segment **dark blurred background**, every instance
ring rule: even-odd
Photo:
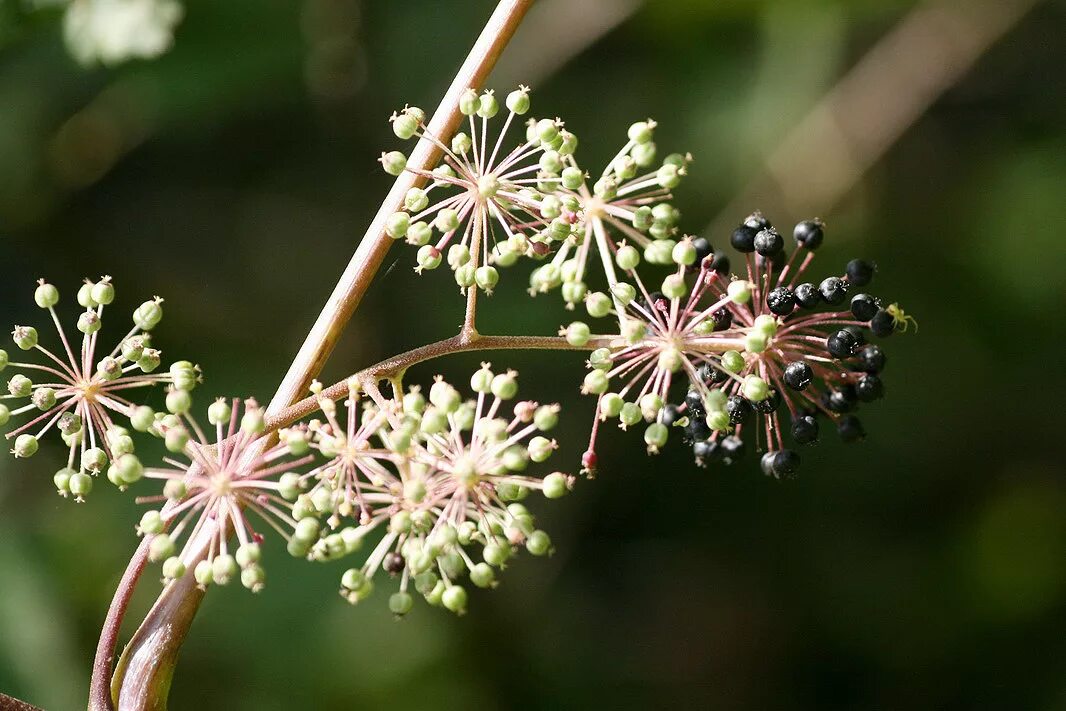
[[[848,448],[826,437],[792,483],[765,479],[754,457],[734,468],[697,469],[682,446],[647,460],[639,437],[608,429],[601,448],[602,473],[556,505],[534,502],[559,551],[550,561],[519,559],[494,593],[476,593],[463,620],[421,604],[401,623],[390,618],[384,593],[353,609],[334,594],[343,564],[318,566],[290,559],[274,541],[267,550],[269,586],[259,597],[235,588],[212,590],[185,646],[171,697],[174,709],[861,709],[1066,709],[1066,498],[1062,435],[1066,157],[1066,4],[1060,1],[732,0],[541,0],[489,84],[505,92],[521,81],[534,85],[534,113],[563,116],[580,138],[583,164],[596,167],[615,153],[630,122],[653,115],[661,151],[688,150],[697,158],[677,195],[685,229],[724,245],[727,227],[758,207],[783,226],[818,213],[830,224],[818,271],[839,273],[844,260],[861,254],[879,263],[875,289],[917,316],[921,332],[889,340],[888,398],[865,412],[868,441]],[[189,0],[172,51],[155,61],[84,70],[65,51],[56,10],[28,11],[7,0],[0,21],[0,323],[41,320],[31,297],[35,278],[47,275],[70,299],[81,276],[114,275],[123,312],[155,293],[168,298],[158,341],[167,357],[195,359],[208,375],[198,399],[229,393],[269,398],[390,183],[374,159],[397,144],[385,119],[407,101],[432,109],[493,6],[491,0],[299,0]],[[143,509],[102,481],[84,506],[55,497],[49,478],[61,453],[52,444],[27,463],[0,456],[0,689],[51,710],[83,708],[98,627],[136,539],[132,530]],[[413,275],[413,250],[395,247],[323,377],[331,381],[388,355],[456,332],[462,303],[447,272]],[[579,394],[581,356],[513,353],[492,360],[519,369],[525,395],[564,403],[561,462],[576,462],[593,410]],[[555,294],[531,300],[524,294],[528,265],[508,274],[483,311],[482,332],[549,333],[571,318]],[[443,372],[465,380],[477,354],[420,366],[412,382]],[[152,571],[135,597],[129,629],[158,591]]]

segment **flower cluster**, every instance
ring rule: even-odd
[[[574,478],[558,472],[535,476],[525,470],[546,460],[557,445],[541,433],[555,427],[559,407],[518,400],[515,372],[493,373],[487,363],[470,378],[476,397],[465,401],[458,390],[438,377],[426,396],[415,386],[400,399],[377,403],[361,402],[354,383],[345,405],[347,423],[342,423],[330,401],[319,398],[327,421],[310,423],[311,445],[328,460],[303,475],[285,475],[289,497],[294,497],[293,516],[307,533],[290,546],[290,552],[324,562],[368,549],[361,565],[347,570],[341,578],[340,594],[353,604],[371,595],[375,575],[381,571],[398,580],[398,589],[389,599],[390,610],[401,616],[413,607],[412,589],[431,603],[460,614],[467,608],[467,591],[460,582],[466,576],[475,587],[495,587],[497,573],[521,546],[536,556],[552,551],[549,535],[535,527],[534,517],[521,502],[533,489],[557,499],[571,488]]]
[[[863,425],[853,413],[859,403],[881,399],[884,390],[880,375],[886,360],[880,345],[868,344],[870,335],[882,338],[906,328],[911,319],[895,304],[884,304],[875,296],[857,291],[870,283],[876,267],[862,260],[851,260],[842,274],[827,277],[818,284],[802,281],[824,236],[824,224],[817,220],[800,222],[793,231],[797,249],[788,257],[784,239],[760,213],[753,213],[731,235],[731,245],[745,255],[745,278],[727,276],[728,262],[703,238],[679,240],[670,252],[677,269],[651,292],[636,271],[641,256],[633,246],[622,245],[615,254],[616,264],[629,280],[615,284],[611,297],[593,294],[585,299],[590,315],[615,315],[619,331],[607,338],[608,345],[592,352],[582,391],[598,396],[598,419],[619,419],[622,429],[647,422],[644,437],[651,454],[666,444],[672,427],[681,428],[699,463],[732,462],[742,456],[747,438],[762,452],[762,471],[776,477],[791,476],[799,466],[799,453],[786,446],[782,429],[788,429],[795,444],[808,445],[819,440],[819,416],[828,417],[846,443],[864,438]],[[574,345],[590,339],[589,326],[577,321],[562,331]],[[686,393],[680,403],[671,403],[672,393],[683,388]],[[585,466],[595,465],[594,446],[590,446]]]
[[[533,464],[545,462],[557,445],[542,434],[557,423],[559,407],[518,400],[515,372],[493,373],[486,363],[470,380],[477,398],[464,401],[458,390],[438,378],[425,398],[416,386],[398,400],[364,400],[353,380],[342,410],[313,386],[323,418],[281,432],[276,444],[263,434],[263,414],[253,400],[245,401],[242,416],[237,402],[216,401],[208,410],[208,420],[217,429],[212,443],[190,414],[141,414],[137,423],[164,437],[169,450],[183,454],[185,462],[167,457],[168,468],[143,468],[143,477],[164,481],[163,494],[139,500],[163,505],[143,515],[137,531],[150,536],[149,559],[163,562],[163,581],[173,580],[191,571],[200,586],[237,580],[255,592],[262,588],[266,577],[259,558],[264,529],[255,529],[251,515],[284,537],[290,555],[326,562],[369,549],[361,565],[344,572],[340,592],[352,604],[364,599],[373,591],[373,577],[381,570],[400,581],[388,604],[397,616],[413,608],[412,587],[431,603],[462,614],[468,599],[462,577],[479,587],[495,587],[497,573],[521,546],[537,556],[552,552],[551,542],[521,501],[534,489],[553,499],[566,494],[574,479],[558,471],[539,477],[525,472]]]
[[[692,157],[673,153],[656,165],[655,121],[635,122],[628,131],[628,140],[590,187],[587,174],[576,161],[577,137],[565,129],[560,119],[528,119],[524,141],[507,153],[500,150],[515,119],[530,110],[529,88],[521,87],[506,96],[507,117],[495,141],[490,138],[489,122],[501,109],[493,92],[465,92],[458,103],[469,124],[449,138],[429,132],[422,109],[408,106],[391,118],[394,133],[403,140],[421,136],[433,142],[443,153],[443,162],[431,172],[408,167],[406,156],[398,150],[382,154],[380,161],[388,174],[398,175],[407,170],[428,181],[426,188],[410,188],[405,198],[404,210],[392,214],[384,229],[389,236],[419,247],[416,271],[435,269],[446,259],[462,289],[475,286],[490,293],[500,278],[497,268],[511,266],[522,256],[548,261],[531,272],[531,295],[559,288],[570,309],[587,295],[586,274],[590,268],[602,269],[610,288],[618,281],[612,261],[620,239],[628,239],[644,249],[649,262],[669,264],[679,213],[669,202]]]
[[[84,308],[75,325],[81,336],[80,344],[70,339],[55,309],[60,299],[58,288],[41,279],[33,295],[38,306],[49,313],[61,347],[49,349],[40,343],[37,329],[31,326],[16,326],[11,334],[17,349],[43,357],[43,363],[12,360],[7,352],[0,349],[0,370],[22,371],[10,376],[0,401],[16,401],[14,407],[0,402],[0,428],[19,415],[30,419],[6,434],[15,457],[30,457],[38,451],[40,438],[50,431],[57,431],[69,450],[66,466],[53,477],[59,494],[82,501],[92,488],[92,477],[106,470],[108,478],[121,489],[137,480],[140,470],[129,431],[115,421],[132,417],[138,406],[130,399],[139,389],[162,383],[169,387],[167,404],[180,408],[200,379],[199,368],[188,361],[177,361],[166,371],[157,373],[163,360],[160,351],[152,347],[151,332],[162,319],[162,298],[146,301],[133,312],[133,327],[109,352],[98,345],[105,306],[112,304],[116,293],[110,277],[104,276],[96,283],[86,280],[77,293],[77,302]]]
[[[166,457],[167,468],[144,468],[143,477],[164,482],[162,495],[138,498],[138,502],[163,503],[160,509],[147,511],[139,522],[138,533],[153,536],[149,544],[149,560],[162,562],[164,582],[180,578],[191,569],[198,585],[226,584],[238,577],[245,587],[257,593],[265,583],[265,571],[260,564],[262,531],[256,529],[251,514],[292,543],[301,532],[297,520],[291,516],[281,480],[284,473],[311,461],[309,439],[303,427],[283,431],[275,444],[264,432],[263,410],[251,398],[243,403],[218,399],[208,409],[208,422],[215,428],[213,442],[188,411],[154,417],[150,430],[164,437],[168,450],[182,454],[187,461]],[[236,537],[235,548],[229,539]]]
[[[466,91],[459,100],[460,111],[468,118],[466,131],[459,131],[449,138],[433,134],[427,127],[423,110],[410,106],[391,117],[393,131],[401,140],[419,137],[432,141],[443,153],[443,162],[431,172],[408,167],[405,155],[397,150],[382,154],[380,161],[388,174],[399,175],[405,170],[429,181],[426,188],[412,187],[405,196],[404,209],[389,216],[385,229],[389,236],[419,247],[416,271],[436,269],[445,257],[461,290],[475,286],[490,294],[499,279],[498,267],[512,266],[521,255],[546,255],[554,244],[569,238],[576,220],[577,202],[554,197],[560,186],[574,179],[565,162],[578,145],[576,137],[564,129],[561,119],[545,119],[528,123],[524,141],[507,150],[503,145],[516,117],[526,114],[530,108],[529,89],[522,86],[505,97],[506,117],[496,137],[491,139],[489,123],[501,110],[494,92]]]

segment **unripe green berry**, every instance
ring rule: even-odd
[[[29,350],[35,347],[38,342],[38,335],[35,328],[26,326],[16,326],[12,333],[13,342],[22,350]],[[3,361],[7,362],[6,353]]]
[[[666,425],[658,422],[649,425],[644,434],[644,439],[650,452],[657,452],[666,443],[669,433]]]
[[[402,113],[393,117],[392,122],[392,128],[395,135],[402,140],[407,140],[414,136],[418,128],[418,122],[416,118],[408,113]]]
[[[410,225],[410,216],[407,212],[399,211],[389,216],[386,221],[385,230],[386,234],[393,239],[399,239],[405,236]]]
[[[468,597],[464,588],[457,585],[452,585],[446,589],[441,597],[441,601],[445,608],[454,613],[461,615],[465,614],[467,605]]]
[[[560,498],[568,493],[569,489],[567,477],[564,473],[556,472],[545,476],[542,482],[542,491],[545,497],[551,499],[555,499]]]
[[[745,367],[745,359],[737,350],[729,350],[722,354],[721,360],[721,364],[724,369],[731,373],[738,373]]]
[[[212,564],[212,577],[214,582],[220,585],[226,585],[231,581],[233,577],[239,574],[239,567],[231,554],[220,554],[213,559]]]
[[[652,140],[655,123],[652,121],[642,122],[633,123],[629,128],[627,134],[630,140],[638,144],[642,144],[647,143]]]
[[[115,290],[109,279],[106,277],[93,285],[91,291],[92,300],[100,305],[108,305],[113,302],[115,295]]]
[[[59,294],[58,290],[54,285],[46,283],[41,283],[36,289],[34,295],[34,299],[37,305],[41,308],[50,308],[56,305],[59,300]]]
[[[532,555],[541,556],[548,554],[551,550],[551,540],[547,533],[541,530],[536,530],[528,536],[526,543],[526,548]]]
[[[729,297],[734,303],[741,304],[745,304],[751,299],[751,283],[741,280],[736,280],[729,283],[727,287],[727,293]]]
[[[588,325],[579,321],[573,321],[565,330],[565,337],[568,344],[575,347],[582,347],[587,344],[591,336],[591,332]]]
[[[174,555],[175,549],[175,544],[169,535],[165,533],[161,533],[153,538],[149,544],[149,549],[148,558],[153,562],[158,562],[169,558]]]
[[[162,314],[161,299],[144,301],[133,313],[133,320],[136,326],[145,331],[150,331],[162,320]]]
[[[381,155],[380,161],[386,173],[393,176],[397,176],[401,175],[406,167],[407,159],[405,155],[399,151],[391,151]]]
[[[528,112],[531,104],[528,91],[524,86],[520,89],[510,92],[506,98],[506,105],[508,110],[518,115],[522,115]]]
[[[179,557],[172,556],[163,562],[162,571],[163,577],[168,580],[175,580],[184,576],[186,572],[186,567]]]
[[[765,380],[758,376],[754,375],[748,375],[745,379],[742,385],[742,393],[744,397],[753,402],[761,401],[769,397],[770,391],[769,386]]]

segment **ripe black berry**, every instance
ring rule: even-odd
[[[880,301],[873,296],[862,293],[852,297],[850,304],[851,311],[857,320],[862,321],[870,321],[880,308]]]
[[[743,455],[745,450],[745,446],[742,440],[736,436],[732,435],[724,438],[720,441],[719,448],[722,454],[722,459],[725,464],[729,465],[739,460]]]
[[[683,440],[687,442],[694,442],[707,439],[711,434],[711,430],[704,417],[690,417],[686,425]]]
[[[842,413],[848,412],[856,408],[857,396],[854,386],[848,384],[839,389],[831,391],[825,398],[825,405],[831,412]]]
[[[793,291],[787,287],[782,286],[772,289],[767,295],[767,304],[770,311],[776,315],[785,316],[791,314],[795,307],[796,301]]]
[[[715,367],[708,363],[705,363],[697,369],[697,375],[703,383],[710,385],[714,385],[725,381],[728,377],[727,373],[723,370]]]
[[[782,400],[780,393],[774,389],[770,395],[762,400],[753,403],[754,408],[758,413],[769,415],[777,411],[781,404]]]
[[[701,394],[695,390],[689,390],[685,398],[686,410],[686,414],[691,418],[702,418],[706,416],[705,408]]]
[[[826,343],[827,350],[834,358],[841,359],[847,358],[855,354],[860,345],[860,343],[853,333],[845,329],[841,329],[828,337]]]
[[[733,320],[733,315],[731,310],[727,306],[723,306],[711,313],[711,316],[715,324],[714,330],[717,331],[725,330],[731,327]]]
[[[698,464],[703,464],[710,463],[721,460],[723,453],[717,440],[702,440],[694,442],[693,447],[693,452]]]
[[[793,421],[791,430],[793,438],[798,444],[811,444],[817,442],[819,434],[819,424],[813,415],[801,415]]]
[[[661,411],[659,419],[661,423],[669,427],[673,425],[680,417],[678,406],[671,404],[666,404]]]
[[[394,576],[399,574],[404,570],[405,564],[404,558],[399,554],[393,551],[391,551],[385,555],[382,566],[389,574]]]
[[[895,319],[887,310],[881,309],[872,317],[870,324],[870,329],[877,337],[886,337],[892,334],[895,330],[896,326]]]
[[[800,284],[795,288],[794,293],[795,298],[798,304],[805,308],[813,308],[822,303],[823,299],[822,295],[815,285],[806,282]]]
[[[712,262],[710,268],[722,275],[728,275],[730,271],[730,261],[728,256],[722,252],[718,254],[715,254]]]
[[[798,469],[800,464],[800,455],[793,450],[789,449],[784,449],[776,452],[773,459],[772,468],[775,475],[782,478],[790,478],[794,476]]]
[[[744,220],[743,224],[757,232],[763,229],[772,227],[771,223],[767,220],[759,210],[757,210],[752,213]]]
[[[837,277],[829,277],[822,281],[818,288],[824,300],[828,303],[834,305],[842,303],[846,296],[848,283]]]
[[[853,415],[847,415],[839,419],[837,426],[837,430],[843,442],[847,443],[851,443],[864,440],[866,433],[859,419]]]
[[[790,388],[800,391],[809,386],[813,379],[813,370],[805,361],[797,361],[788,364],[785,368],[783,374],[783,378],[785,382]]]
[[[697,237],[692,240],[692,245],[695,250],[696,256],[696,260],[693,265],[698,268],[705,259],[713,254],[713,248],[709,241],[705,238],[701,237]]]
[[[742,224],[736,228],[731,235],[730,240],[731,246],[740,253],[750,253],[754,251],[754,241],[757,230]]]
[[[864,402],[871,402],[879,399],[883,396],[884,390],[882,381],[877,375],[868,373],[861,376],[855,385],[855,391],[858,399]]]
[[[730,423],[735,425],[744,423],[750,416],[752,412],[752,408],[750,402],[744,397],[738,395],[734,395],[729,397],[726,403],[726,410],[729,415]]]
[[[846,274],[849,283],[855,286],[863,286],[870,283],[876,269],[875,265],[860,259],[853,259],[846,265]]]
[[[795,226],[793,236],[798,245],[810,250],[815,250],[822,244],[824,237],[823,223],[818,219],[800,222]]]
[[[876,345],[869,345],[859,351],[858,355],[860,360],[860,369],[869,373],[879,373],[884,369],[886,362],[886,357],[881,348]]]
[[[776,452],[768,451],[761,456],[760,463],[760,467],[765,476],[776,476],[773,466]]]
[[[754,238],[753,243],[755,251],[764,256],[772,256],[781,252],[784,248],[784,238],[773,227],[769,227],[758,232]]]

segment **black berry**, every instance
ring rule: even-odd
[[[405,565],[404,558],[399,554],[393,551],[391,551],[385,555],[382,563],[383,567],[389,574],[394,576],[400,574],[404,569]]]
[[[839,419],[837,426],[838,433],[844,443],[851,443],[864,440],[866,433],[859,419],[853,415],[847,415]]]
[[[817,287],[811,283],[801,283],[794,289],[794,295],[797,303],[804,308],[813,308],[822,303],[823,299],[821,294]]]
[[[724,463],[728,465],[732,464],[738,460],[743,456],[745,450],[745,446],[742,440],[736,436],[732,435],[724,438],[720,441],[719,448],[722,454],[722,459]]]
[[[879,373],[884,369],[886,362],[886,357],[881,348],[876,345],[869,345],[859,351],[858,355],[860,360],[860,369],[869,373]]]
[[[715,325],[714,331],[718,331],[725,330],[731,327],[733,320],[733,314],[727,306],[723,306],[711,313],[711,317],[714,321]]]
[[[817,219],[800,222],[795,226],[793,236],[798,245],[810,250],[815,250],[822,244],[824,237],[823,223]]]
[[[753,245],[756,252],[764,256],[772,256],[781,252],[784,248],[784,238],[773,227],[769,227],[757,233],[753,241]]]
[[[770,395],[762,400],[753,403],[754,409],[758,412],[766,415],[773,414],[780,407],[782,400],[780,393],[774,389]]]
[[[884,391],[883,383],[877,375],[868,373],[861,376],[855,385],[855,391],[858,399],[864,402],[871,402],[879,399],[883,397]]]
[[[874,264],[860,259],[854,259],[847,263],[846,270],[847,278],[849,283],[856,286],[863,286],[867,284],[872,280],[876,267]]]
[[[728,275],[730,271],[730,261],[728,256],[723,253],[720,253],[715,255],[711,264],[710,268],[722,275]]]
[[[831,391],[825,398],[825,405],[830,411],[838,413],[845,413],[854,409],[858,400],[856,390],[851,384],[843,386],[841,389]]]
[[[782,449],[773,454],[772,469],[775,475],[782,478],[792,478],[796,473],[800,464],[800,455],[793,450],[789,449]]]
[[[783,374],[783,378],[786,384],[792,389],[801,391],[810,385],[813,379],[813,370],[805,361],[797,361],[788,364],[785,368]]]
[[[850,304],[851,311],[857,320],[866,322],[871,320],[880,308],[880,302],[875,297],[862,293],[852,297]]]
[[[661,423],[667,426],[671,426],[680,419],[680,415],[678,406],[671,404],[666,404],[662,409],[659,419]]]
[[[768,451],[761,456],[760,463],[760,467],[765,476],[776,476],[773,466],[776,452]]]
[[[872,318],[870,322],[870,329],[877,337],[886,337],[892,334],[895,330],[895,318],[887,310],[881,309]]]
[[[738,395],[734,395],[729,397],[726,403],[726,410],[729,415],[730,423],[735,425],[744,423],[750,416],[752,412],[752,408],[750,402],[744,397]]]
[[[742,224],[734,230],[730,237],[730,243],[733,248],[739,252],[744,253],[750,253],[754,251],[754,241],[757,230]]]
[[[793,438],[798,444],[811,444],[817,442],[819,434],[819,424],[813,415],[801,415],[793,421],[791,430]]]
[[[697,462],[702,465],[721,460],[723,454],[718,442],[715,440],[702,440],[694,442],[693,447],[693,452]]]
[[[841,359],[847,358],[855,354],[860,345],[860,343],[853,333],[845,329],[841,329],[828,337],[826,343],[827,350],[834,358]]]
[[[837,277],[829,277],[822,281],[818,288],[824,300],[828,303],[834,305],[842,303],[846,296],[848,283]]]
[[[723,370],[715,367],[706,362],[697,369],[697,375],[703,383],[710,385],[714,385],[725,381],[728,377],[727,373]]]
[[[776,315],[785,316],[791,314],[795,307],[796,299],[792,290],[784,286],[773,288],[767,295],[767,304],[770,311]]]

